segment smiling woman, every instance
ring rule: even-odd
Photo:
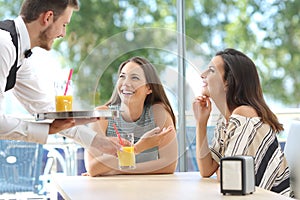
[[[175,125],[175,117],[173,111],[160,80],[154,67],[148,60],[140,57],[134,57],[120,64],[118,72],[119,77],[114,91],[110,100],[103,106],[98,107],[97,109],[106,109],[111,105],[115,105],[119,106],[121,111],[120,118],[107,120],[102,120],[94,124],[94,129],[99,133],[111,137],[116,137],[115,129],[113,125],[116,124],[119,132],[134,133],[134,145],[137,165],[135,169],[127,170],[119,170],[117,160],[115,157],[107,155],[96,156],[91,153],[86,154],[86,162],[87,174],[92,176],[112,174],[144,174],[167,173],[174,173],[177,162],[177,143]]]

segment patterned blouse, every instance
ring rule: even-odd
[[[278,142],[276,135],[268,124],[263,123],[260,117],[256,117],[250,118],[235,114],[232,114],[227,125],[224,117],[219,119],[214,133],[214,138],[211,147],[212,156],[215,161],[219,163],[221,158],[225,156],[242,155],[249,155],[254,157],[255,167],[255,185],[259,187],[279,193],[286,196],[293,196],[290,187],[290,182],[289,178],[290,174],[286,159]]]

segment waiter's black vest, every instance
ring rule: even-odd
[[[18,40],[16,31],[15,24],[13,20],[7,20],[3,21],[0,21],[0,29],[5,30],[9,32],[12,38],[12,41],[15,47],[16,51],[16,59],[14,64],[11,68],[8,76],[7,79],[5,90],[5,91],[9,90],[13,88],[16,82],[16,74],[18,70],[20,67],[17,66],[18,58]]]

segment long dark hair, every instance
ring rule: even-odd
[[[137,63],[142,69],[145,75],[146,79],[146,83],[150,88],[153,92],[147,96],[144,103],[144,106],[148,105],[152,105],[158,103],[162,103],[169,114],[171,115],[174,126],[176,127],[176,122],[174,113],[166,94],[159,77],[157,72],[155,68],[147,59],[140,57],[136,56],[129,59],[123,62],[119,67],[118,71],[118,75],[120,75],[122,69],[127,63],[132,62]],[[115,87],[115,88],[112,95],[110,99],[105,105],[109,106],[110,105],[118,105],[122,102],[118,94],[117,87]]]
[[[228,107],[231,112],[239,106],[243,105],[247,105],[253,107],[262,119],[262,121],[270,125],[275,132],[279,132],[283,130],[283,126],[279,123],[278,119],[274,113],[270,109],[266,103],[264,99],[262,90],[257,70],[255,65],[251,59],[241,52],[234,49],[227,48],[223,51],[217,52],[215,56],[221,56],[224,61],[224,80],[227,86],[226,99]]]
[[[56,20],[61,16],[68,6],[72,7],[75,10],[79,10],[79,5],[78,0],[25,0],[22,5],[21,9],[20,14],[23,18],[23,19],[26,23],[30,23],[38,18],[40,14],[49,11],[53,11],[54,15],[54,20]]]

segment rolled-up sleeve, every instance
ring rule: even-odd
[[[33,142],[43,144],[45,144],[47,140],[49,129],[49,124],[24,121],[20,119],[7,116],[3,115],[0,115],[0,125],[1,123],[0,132],[0,139],[15,140],[20,140],[29,142]]]
[[[86,148],[90,148],[93,141],[97,133],[94,131],[89,127],[84,125],[80,125],[60,132],[61,135],[65,136],[74,140],[84,147]]]

